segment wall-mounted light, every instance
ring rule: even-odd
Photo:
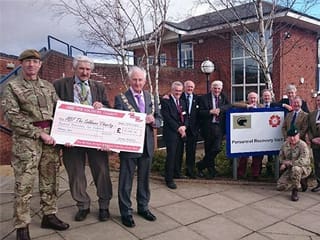
[[[303,84],[305,81],[304,77],[301,77],[300,79],[300,83]]]
[[[15,64],[11,62],[9,63],[7,63],[6,66],[7,69],[14,69],[15,68]]]
[[[289,32],[285,32],[284,35],[284,39],[289,39],[291,37],[291,33]]]

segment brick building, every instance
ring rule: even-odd
[[[234,33],[233,28],[256,52],[260,50],[256,42],[258,34],[257,7],[253,1],[236,7],[189,18],[181,22],[164,22],[164,34],[159,58],[161,66],[168,66],[183,69],[191,69],[195,71],[199,71],[201,63],[208,58],[215,64],[215,71],[210,75],[211,79],[221,79],[224,83],[224,90],[232,101],[239,101],[246,100],[247,92],[254,91],[260,95],[261,91],[266,87],[265,78],[257,61],[244,49],[240,38]],[[308,102],[311,108],[313,108],[312,98],[319,89],[320,56],[319,55],[320,19],[297,12],[291,9],[273,5],[269,2],[261,2],[266,26],[269,19],[273,20],[272,28],[265,28],[268,53],[268,58],[272,65],[270,69],[276,100],[280,100],[285,93],[286,86],[290,83],[297,86],[299,95]],[[127,42],[127,48],[133,51],[138,65],[145,54],[138,38]],[[151,46],[148,58],[149,63],[153,62],[154,55],[153,46]],[[249,30],[247,33],[244,29]]]
[[[179,23],[165,22],[166,31],[160,57],[161,63],[159,78],[159,94],[165,94],[169,92],[170,86],[173,81],[183,81],[190,79],[196,83],[196,93],[201,94],[206,93],[206,77],[200,70],[201,62],[208,58],[215,63],[215,70],[209,77],[210,82],[215,79],[221,79],[224,83],[224,91],[232,101],[245,100],[248,91],[255,91],[259,93],[266,87],[260,72],[259,67],[235,42],[234,36],[230,30],[216,13],[211,13],[193,17]],[[286,86],[290,83],[295,84],[298,90],[298,95],[307,101],[310,110],[314,109],[315,105],[313,99],[314,93],[319,92],[319,52],[320,20],[286,9],[281,8],[277,13],[274,27],[278,29],[272,33],[272,46],[270,56],[274,58],[272,70],[272,76],[276,101],[280,99],[285,93]],[[43,66],[40,71],[40,76],[50,81],[66,76],[72,76],[72,57],[50,50],[42,53]],[[119,66],[111,64],[96,64],[92,78],[105,84],[110,103],[113,104],[114,96],[125,90],[120,71]],[[0,163],[8,164],[10,160],[11,143],[10,130],[0,111]],[[20,64],[16,56],[0,54],[0,76],[7,74]],[[129,47],[134,53],[137,63],[143,54],[139,43],[132,40]],[[249,14],[247,5],[241,5],[238,14],[249,21],[256,16]],[[265,15],[270,11],[270,5],[264,3]],[[5,83],[0,84],[0,93],[2,88]],[[149,62],[152,63],[152,52]]]

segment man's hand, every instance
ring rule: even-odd
[[[99,109],[103,107],[103,104],[100,102],[97,101],[93,103],[94,110],[95,109]]]
[[[220,112],[220,108],[215,108],[217,109],[212,109],[208,112],[211,112],[209,113],[215,116],[219,116]]]
[[[182,138],[186,137],[186,127],[184,126],[180,126],[178,129],[178,131],[180,135]]]
[[[52,137],[48,134],[44,132],[41,132],[40,135],[40,137],[45,144],[50,145],[51,145],[55,146],[56,144],[56,142],[53,137]]]
[[[146,124],[153,124],[155,121],[153,114],[148,114],[146,117]]]

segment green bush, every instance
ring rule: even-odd
[[[223,142],[221,151],[218,155],[215,160],[216,162],[216,169],[219,174],[219,175],[224,176],[232,177],[232,159],[228,159],[226,155],[226,153],[225,142]],[[152,166],[152,171],[161,173],[164,172],[165,168],[166,151],[165,149],[163,150],[156,150],[154,154]],[[204,158],[204,153],[203,144],[198,144],[197,147],[196,158],[196,162],[202,160],[203,156]],[[185,155],[183,159],[182,173],[184,173],[185,165]]]
[[[158,173],[164,172],[165,168],[166,150],[156,150],[153,157],[152,168],[150,169],[154,172],[160,172]]]

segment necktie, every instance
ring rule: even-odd
[[[187,94],[187,102],[188,112],[190,115],[191,111],[191,107],[192,105],[191,98],[190,94]]]
[[[219,108],[219,97],[217,96],[215,96],[215,107],[218,108]],[[215,116],[215,122],[217,122],[218,124],[219,120],[219,116]]]
[[[184,120],[184,116],[182,114],[182,108],[179,102],[179,99],[176,99],[176,105],[180,119],[180,120],[183,124]]]
[[[145,111],[145,106],[144,101],[140,98],[142,98],[142,95],[135,95],[135,96],[137,99],[139,109],[141,113],[144,113]]]
[[[81,90],[80,99],[80,103],[85,105],[89,105],[88,98],[89,93],[85,82],[81,82]]]
[[[269,108],[269,104],[267,102],[265,105],[266,108]]]
[[[291,121],[291,126],[290,124],[291,128],[294,124],[297,116],[297,112],[294,112],[294,114]]]
[[[320,121],[320,110],[318,110],[317,121]]]

